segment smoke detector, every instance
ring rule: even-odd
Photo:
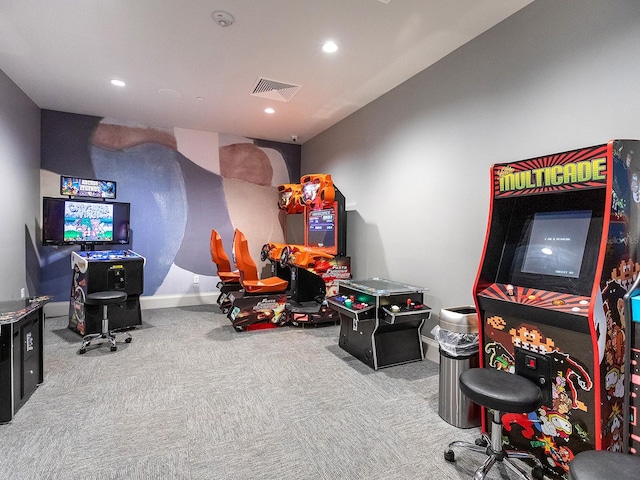
[[[221,10],[217,10],[212,13],[212,17],[217,24],[222,27],[227,27],[233,24],[235,19],[230,13]]]

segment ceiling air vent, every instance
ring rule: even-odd
[[[263,78],[259,78],[253,87],[251,95],[274,100],[287,102],[290,101],[301,87],[301,86]]]

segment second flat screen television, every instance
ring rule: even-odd
[[[130,203],[126,203],[43,197],[43,224],[42,233],[43,245],[88,244],[129,244]]]

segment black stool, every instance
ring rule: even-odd
[[[591,450],[578,453],[569,464],[569,480],[576,480],[626,479],[637,478],[640,471],[640,456],[608,451],[600,451]]]
[[[502,413],[528,413],[536,410],[543,402],[543,397],[540,388],[531,381],[521,376],[490,368],[471,368],[461,373],[459,377],[460,390],[472,401],[493,411],[493,415],[491,427],[491,438],[486,433],[474,443],[459,441],[451,442],[444,454],[445,460],[452,462],[456,460],[452,447],[462,447],[488,455],[485,461],[475,472],[474,480],[483,480],[496,461],[502,462],[522,478],[529,480],[527,472],[511,460],[516,458],[534,460],[539,465],[537,458],[532,454],[528,452],[504,449],[502,443],[502,430],[501,417]],[[542,468],[538,466],[533,470],[533,477],[542,478]]]
[[[85,299],[85,305],[97,305],[102,307],[102,320],[101,333],[84,335],[82,345],[79,351],[80,355],[86,353],[86,347],[90,345],[92,341],[98,338],[108,339],[111,344],[111,351],[117,351],[116,338],[116,334],[121,333],[109,329],[109,323],[107,311],[108,305],[121,304],[127,300],[127,293],[122,291],[101,291],[88,294]],[[120,332],[127,336],[124,342],[129,343],[132,341],[131,335],[127,332]]]

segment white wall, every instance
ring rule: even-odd
[[[355,278],[379,276],[431,288],[427,300],[434,309],[472,303],[472,289],[483,247],[489,203],[491,165],[602,143],[614,138],[640,138],[640,2],[636,0],[537,0],[500,24],[302,146],[302,173],[329,173],[346,197],[349,212],[348,247]]]
[[[32,275],[38,275],[36,250],[37,238],[36,225],[40,210],[39,183],[40,153],[40,109],[0,70],[0,270],[2,277],[0,284],[0,300],[18,300],[24,287],[26,295],[35,295],[33,277],[28,279],[28,270]],[[33,267],[28,269],[27,264]]]

